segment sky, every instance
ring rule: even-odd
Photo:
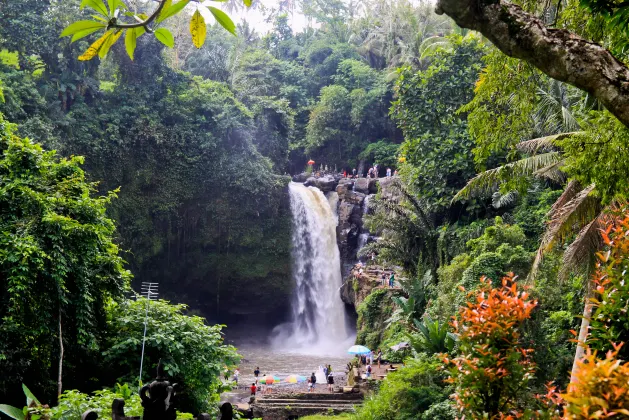
[[[228,12],[224,4],[214,1],[206,1],[202,3],[205,6],[214,6],[226,11],[235,23],[239,23],[243,20],[249,21],[250,26],[255,29],[257,33],[264,34],[272,29],[273,23],[265,21],[263,9],[279,9],[279,0],[257,0],[256,3],[260,3],[258,7],[237,11]],[[289,20],[294,32],[301,32],[307,25],[307,19],[300,12],[296,11],[289,14]],[[210,12],[206,8],[201,8],[202,12],[207,23],[214,23],[215,21]],[[231,0],[234,1],[243,1],[241,0]]]

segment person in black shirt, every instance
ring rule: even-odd
[[[314,372],[312,372],[311,376],[312,390],[314,391],[316,383],[317,380]]]
[[[254,375],[257,379],[260,373],[259,367],[256,367],[255,371],[254,369]]]

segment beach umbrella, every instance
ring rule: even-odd
[[[306,377],[298,375],[291,375],[284,379],[286,380],[283,381],[290,383],[299,383],[304,382],[306,381]]]
[[[279,378],[274,376],[269,375],[260,380],[260,383],[268,385],[275,383],[279,383],[280,381],[280,379]]]
[[[355,345],[351,347],[346,351],[350,354],[357,355],[365,355],[370,353],[371,351],[370,349],[364,346],[360,345]]]

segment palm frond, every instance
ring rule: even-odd
[[[520,194],[516,191],[510,191],[505,194],[501,194],[500,192],[495,192],[492,196],[492,206],[497,209],[510,206],[516,202]]]
[[[517,144],[516,147],[520,152],[533,155],[538,153],[540,151],[552,151],[556,149],[556,142],[563,140],[577,134],[581,134],[584,132],[578,131],[566,132],[548,136],[536,138],[534,139],[523,141]]]
[[[588,275],[594,264],[594,256],[596,251],[602,247],[603,243],[600,233],[600,229],[603,229],[608,219],[606,208],[595,217],[591,222],[581,229],[574,241],[568,246],[564,253],[563,257],[562,266],[559,271],[558,276],[559,280],[564,280],[568,277],[570,273]]]
[[[563,243],[569,236],[581,231],[585,227],[594,219],[595,219],[601,210],[600,200],[590,194],[596,189],[594,183],[577,193],[567,202],[563,199],[565,192],[559,198],[564,204],[558,207],[556,202],[552,208],[549,214],[551,218],[548,223],[529,275],[530,279],[534,278],[546,253],[550,251],[559,243]]]
[[[564,189],[564,191],[561,195],[553,204],[547,215],[549,217],[555,214],[567,203],[571,200],[581,191],[582,191],[582,187],[578,181],[571,180]]]
[[[457,193],[452,200],[452,202],[478,196],[486,196],[497,190],[501,182],[514,177],[524,177],[533,175],[538,171],[561,161],[561,153],[557,152],[549,152],[525,158],[481,173],[469,181],[466,186]]]
[[[565,160],[562,159],[557,162],[553,164],[535,171],[533,175],[539,178],[545,178],[559,184],[563,184],[566,180],[567,176],[560,168],[565,164]]]

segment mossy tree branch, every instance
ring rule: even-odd
[[[617,118],[625,125],[629,127],[629,68],[613,56],[608,50],[597,44],[566,30],[549,28],[539,19],[523,10],[519,6],[501,1],[465,0],[437,0],[436,13],[449,15],[459,26],[480,32],[506,55],[524,60],[554,79],[570,84],[593,95]]]

